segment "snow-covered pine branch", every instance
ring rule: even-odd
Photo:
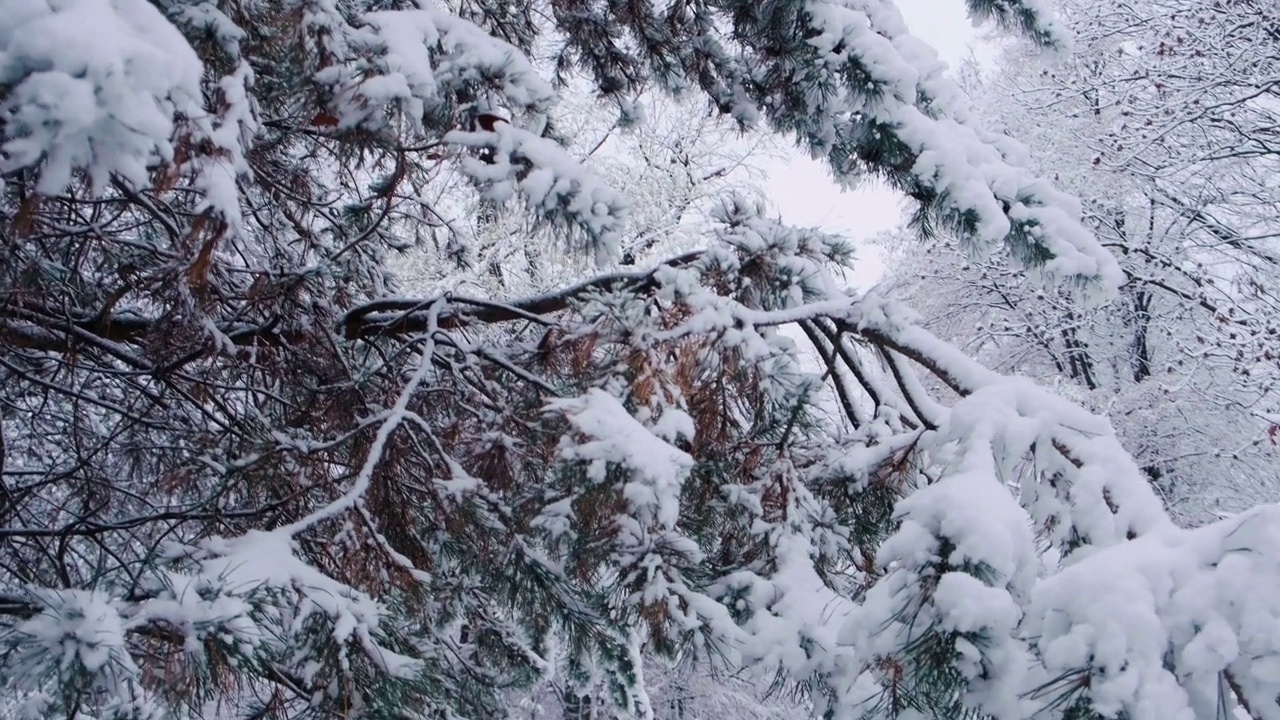
[[[1176,527],[1106,422],[1030,381],[993,372],[922,328],[892,296],[850,294],[837,279],[853,248],[834,234],[785,226],[745,196],[725,196],[696,251],[663,262],[644,239],[625,267],[631,204],[558,139],[554,88],[528,56],[551,44],[556,80],[581,83],[632,124],[644,92],[682,93],[741,123],[799,140],[846,182],[877,174],[918,202],[923,220],[946,224],[971,251],[1003,248],[1030,273],[1104,290],[1120,284],[1117,264],[1080,221],[1078,202],[1035,176],[1017,144],[987,132],[888,0],[694,0],[675,4],[176,0],[0,0],[0,437],[4,447],[0,499],[0,715],[27,718],[271,717],[490,718],[512,714],[512,699],[563,676],[606,692],[613,714],[655,717],[654,660],[771,676],[814,712],[834,717],[1205,716],[1216,708],[1276,716],[1274,509],[1264,508],[1190,532]],[[603,276],[519,293],[464,297],[438,273],[426,298],[402,296],[389,260],[446,217],[435,204],[456,189],[451,173],[477,184],[487,219],[522,216],[565,256],[586,249],[604,261]],[[971,12],[1054,45],[1064,37],[1040,1],[972,0]],[[801,334],[824,364],[813,370]]]

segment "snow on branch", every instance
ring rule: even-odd
[[[642,522],[652,523],[661,528],[674,529],[678,517],[680,488],[693,463],[689,456],[656,436],[632,417],[617,399],[600,389],[593,389],[579,398],[554,400],[546,405],[547,412],[563,414],[572,426],[588,438],[586,442],[566,445],[561,451],[564,459],[589,462],[589,473],[597,482],[603,480],[607,464],[621,465],[634,473],[635,479],[624,486],[622,494]]]
[[[630,208],[630,203],[572,157],[557,143],[505,122],[497,122],[491,131],[452,131],[445,136],[446,142],[481,151],[479,157],[463,157],[461,170],[482,189],[487,200],[503,203],[517,196],[522,198],[535,215],[586,237],[589,248],[595,251],[598,264],[603,265],[619,257],[619,234]]]
[[[863,172],[881,176],[919,202],[921,220],[929,225],[940,222],[964,237],[971,252],[982,254],[1002,245],[1029,270],[1053,280],[1079,282],[1109,294],[1123,279],[1114,260],[1081,223],[1079,203],[1035,175],[1027,166],[1026,152],[1014,141],[983,131],[967,108],[963,92],[945,76],[945,67],[932,50],[911,36],[898,10],[888,3],[866,0],[807,0],[798,14],[794,37],[777,38],[777,30],[763,17],[745,13],[735,29],[741,37],[759,38],[761,48],[791,42],[807,62],[781,62],[772,54],[749,47],[750,60],[770,70],[772,95],[747,93],[754,106],[780,130],[796,133],[815,155],[827,157],[837,178],[853,184]],[[1056,40],[1062,38],[1043,12],[1026,3],[986,2],[973,8],[1002,19],[1017,17]]]
[[[0,7],[0,85],[7,88],[0,106],[3,134],[0,138],[0,174],[41,165],[38,190],[49,195],[62,192],[72,180],[74,171],[84,170],[95,188],[102,191],[113,173],[140,187],[148,184],[151,167],[174,158],[175,115],[198,117],[204,115],[201,85],[203,65],[188,43],[152,3],[141,0],[74,0],[56,3],[21,0],[6,0]]]
[[[334,652],[347,672],[362,664],[391,679],[410,679],[422,670],[421,662],[385,645],[384,609],[372,597],[324,575],[297,557],[287,532],[253,532],[237,538],[213,538],[196,547],[176,549],[167,560],[172,569],[146,578],[147,586],[124,596],[101,590],[59,590],[34,588],[21,594],[10,593],[0,603],[0,614],[18,617],[0,641],[7,648],[5,687],[8,692],[44,697],[48,676],[63,677],[67,692],[86,692],[127,717],[161,717],[162,699],[141,670],[136,658],[139,640],[158,642],[198,663],[216,663],[220,654],[245,669],[256,668],[303,697],[324,697],[341,691],[333,672],[343,672],[319,660]]]
[[[338,127],[381,124],[387,119],[380,114],[395,105],[404,121],[416,127],[433,124],[447,127],[460,96],[472,94],[477,86],[489,88],[513,111],[543,111],[555,100],[555,91],[537,72],[519,49],[497,38],[476,25],[424,1],[418,9],[373,11],[360,16],[369,34],[352,32],[352,42],[373,54],[369,76],[357,72],[359,64],[349,69],[339,66],[321,71],[319,79],[339,88],[336,110]]]

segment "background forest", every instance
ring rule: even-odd
[[[1280,365],[1280,8],[1269,0],[967,0],[970,16],[1000,37],[997,62],[949,71],[885,0],[0,0],[0,719],[319,718],[451,719],[1111,718],[1280,720]],[[869,290],[853,287],[860,248],[835,232],[783,224],[760,188],[763,160],[792,146],[822,161],[839,184],[883,183],[911,205],[911,222],[887,238],[889,277]]]

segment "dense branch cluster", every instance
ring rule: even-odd
[[[1267,507],[1193,532],[1177,528],[1106,422],[1027,380],[994,373],[928,332],[891,296],[851,293],[837,280],[853,251],[842,238],[773,221],[759,204],[731,194],[718,203],[699,249],[639,267],[658,241],[627,244],[633,203],[569,151],[554,121],[555,79],[587,84],[629,124],[644,93],[689,93],[738,123],[792,136],[848,183],[877,175],[916,200],[924,228],[949,230],[971,251],[1001,248],[1032,276],[1102,297],[1123,281],[1118,264],[1079,220],[1079,203],[1032,173],[1018,144],[982,130],[937,61],[886,0],[693,0],[674,3],[342,0],[0,0],[0,688],[0,717],[125,719],[237,717],[502,718],[557,676],[604,691],[613,712],[645,718],[658,714],[646,675],[658,660],[774,675],[814,713],[835,717],[1207,716],[1220,706],[1276,716],[1276,509]],[[529,295],[403,294],[390,267],[443,219],[435,199],[451,175],[468,180],[477,222],[496,235],[513,226],[601,264],[600,276]],[[1058,47],[1065,35],[1038,0],[970,0],[971,13]],[[713,176],[679,171],[698,192]]]

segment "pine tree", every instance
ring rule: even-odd
[[[842,238],[773,221],[756,202],[726,196],[703,248],[641,269],[619,264],[629,201],[572,158],[547,120],[556,91],[528,56],[551,41],[556,79],[584,78],[625,117],[642,91],[694,94],[731,119],[794,137],[846,183],[875,174],[917,201],[922,228],[949,227],[973,250],[1003,247],[1036,276],[1100,294],[1119,283],[1117,265],[1075,218],[1078,204],[1026,170],[1017,145],[978,129],[940,65],[885,0],[694,0],[663,5],[582,0],[413,4],[387,0],[57,0],[0,0],[0,252],[4,467],[0,681],[12,716],[100,718],[217,717],[487,718],[504,715],[510,691],[535,686],[562,655],[571,681],[604,685],[614,712],[652,717],[643,659],[656,653],[775,673],[825,716],[1205,715],[1239,706],[1261,717],[1276,715],[1274,507],[1193,532],[1176,529],[1106,423],[1029,382],[994,374],[919,328],[893,298],[847,293],[836,279],[852,250]],[[444,168],[466,176],[490,208],[519,206],[568,251],[595,257],[603,275],[532,297],[399,296],[387,262],[432,212],[428,191]],[[1064,43],[1038,2],[972,0],[970,10],[1052,45]],[[788,328],[800,328],[826,367],[812,373]],[[947,405],[927,394],[918,372],[938,378],[959,398]]]

